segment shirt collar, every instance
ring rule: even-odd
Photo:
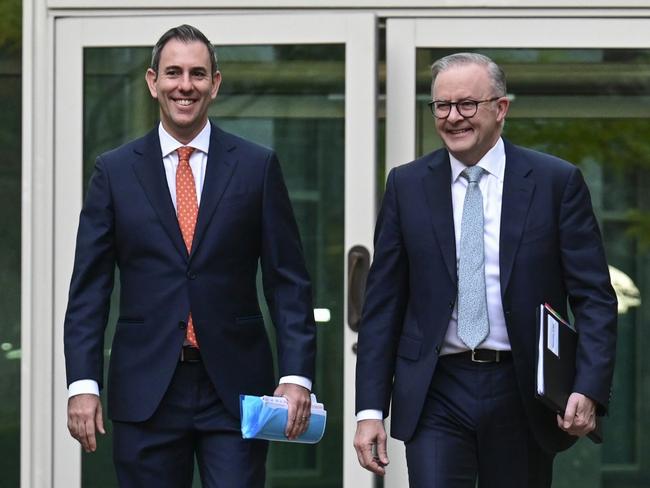
[[[165,130],[162,123],[159,123],[158,131],[162,154],[163,158],[185,145],[190,146],[207,154],[208,153],[211,131],[211,125],[209,121],[207,121],[204,127],[194,139],[187,144],[183,144],[178,141]]]
[[[494,146],[478,161],[477,165],[481,167],[489,173],[503,182],[505,166],[505,150],[502,138],[499,138]],[[460,174],[467,166],[454,157],[451,153],[449,153],[452,175],[452,182],[456,181],[460,175]]]

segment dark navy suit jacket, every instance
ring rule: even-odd
[[[261,266],[264,292],[276,330],[279,374],[314,377],[315,333],[310,282],[304,263],[298,231],[278,161],[273,152],[225,132],[213,125],[203,190],[191,253],[184,245],[165,177],[157,127],[144,137],[98,157],[80,218],[74,267],[65,322],[65,352],[68,384],[80,379],[93,379],[102,386],[104,337],[116,264],[119,270],[120,293],[119,316],[112,345],[108,379],[108,415],[117,421],[144,421],[153,414],[167,388],[178,363],[189,311],[193,317],[204,365],[228,411],[239,418],[239,394],[272,394],[275,385],[273,359],[256,292],[257,264]]]
[[[586,185],[579,170],[574,166],[557,158],[513,145],[505,141],[506,161],[503,190],[499,255],[502,302],[520,393],[532,430],[541,446],[550,452],[568,448],[576,439],[558,429],[554,414],[535,399],[536,308],[546,301],[565,317],[568,301],[574,314],[579,337],[574,391],[585,394],[597,402],[601,414],[607,407],[614,364],[617,310],[599,231]],[[392,396],[391,434],[398,439],[409,440],[414,434],[435,368],[457,295],[457,277],[451,193],[451,172],[448,151],[439,150],[391,171],[376,228],[374,261],[368,278],[366,299],[359,335],[357,369],[356,409],[381,409],[387,417]]]

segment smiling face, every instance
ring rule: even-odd
[[[474,165],[494,146],[500,136],[510,101],[504,96],[495,101],[478,104],[477,114],[470,118],[462,118],[454,105],[447,119],[435,119],[436,130],[450,153],[460,161],[467,165]],[[455,102],[465,99],[477,100],[486,100],[501,94],[495,93],[493,84],[486,67],[478,64],[466,64],[449,67],[437,75],[432,88],[432,100]]]
[[[210,55],[206,46],[198,41],[185,43],[176,39],[170,39],[161,50],[158,73],[151,69],[147,70],[146,79],[149,90],[153,98],[157,99],[160,107],[160,118],[165,130],[177,140],[185,144],[192,140],[202,129],[207,122],[207,114],[210,103],[216,98],[221,80],[221,72],[211,73]]]

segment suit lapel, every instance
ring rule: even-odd
[[[516,147],[505,141],[506,158],[502,202],[499,251],[500,271],[500,283],[503,296],[507,288],[516,254],[520,244],[523,231],[536,183],[529,176],[532,169],[525,159],[518,152]]]
[[[187,251],[183,241],[176,214],[170,194],[162,161],[162,157],[157,127],[142,139],[142,144],[133,149],[137,157],[133,165],[134,171],[148,199],[159,218],[163,227],[175,246],[182,255],[187,256]]]
[[[209,151],[204,183],[201,195],[201,200],[192,247],[191,256],[195,253],[203,238],[210,221],[231,179],[237,161],[235,155],[236,144],[223,132],[212,123]]]
[[[428,207],[428,213],[430,217],[435,235],[452,282],[457,283],[455,240],[451,191],[451,169],[447,151],[441,150],[433,154],[428,166],[428,172],[422,180]]]

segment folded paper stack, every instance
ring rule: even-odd
[[[322,403],[317,403],[316,398],[312,393],[311,414],[307,431],[294,440],[287,439],[285,433],[288,415],[288,405],[285,397],[240,395],[241,429],[243,438],[249,438],[302,443],[317,443],[322,437],[325,430],[327,413]]]

